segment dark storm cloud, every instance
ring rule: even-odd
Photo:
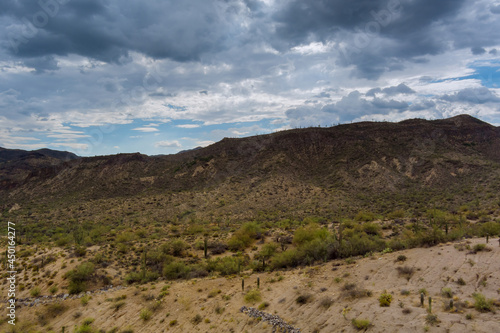
[[[443,0],[439,1],[429,0],[366,0],[362,1],[340,0],[315,0],[305,1],[296,0],[287,2],[276,17],[278,36],[290,45],[295,45],[317,41],[330,41],[348,43],[346,47],[342,46],[341,50],[344,56],[337,63],[343,66],[355,65],[353,75],[364,78],[376,79],[385,72],[404,69],[403,60],[412,60],[417,57],[439,54],[449,49],[449,42],[454,40],[454,17],[467,2],[463,0]]]
[[[46,0],[41,3],[51,2],[55,5],[45,10],[34,1],[19,2],[12,0],[2,2],[2,15],[11,18],[14,26],[9,28],[8,39],[1,44],[18,57],[27,57],[76,54],[108,62],[118,63],[128,56],[129,51],[136,51],[154,58],[168,58],[178,61],[199,60],[203,53],[219,51],[224,48],[229,37],[233,34],[237,34],[237,24],[232,24],[242,7],[235,5],[230,1],[187,0],[183,1],[154,1],[144,2],[137,0],[120,1],[116,0],[103,1],[93,0],[70,0],[61,5],[55,0]]]
[[[471,50],[472,54],[477,55],[481,55],[486,53],[486,50],[482,47],[475,47],[471,48]]]
[[[45,56],[41,57],[24,59],[23,64],[27,67],[33,68],[36,74],[41,74],[50,71],[58,70],[59,68],[57,60],[52,56]]]

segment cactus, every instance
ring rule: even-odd
[[[429,313],[432,313],[432,297],[429,297],[428,301],[429,303]]]
[[[244,279],[242,279],[242,291],[244,291]]]
[[[450,310],[453,310],[454,306],[454,303],[452,298],[449,303]]]
[[[257,281],[257,287],[260,288],[260,279],[258,276]]]
[[[421,307],[424,307],[424,295],[423,291],[420,295],[420,299]]]
[[[208,244],[207,244],[208,242],[206,237],[204,240],[204,256],[206,260],[208,256],[207,254],[207,250]]]

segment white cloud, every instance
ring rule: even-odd
[[[156,128],[150,127],[138,127],[140,128],[135,128],[132,130],[143,132],[145,133],[150,132],[156,132],[160,131]]]
[[[196,142],[198,146],[205,147],[215,143],[215,142],[210,140],[207,140],[203,141],[198,141]]]
[[[177,139],[172,141],[160,141],[155,143],[155,147],[160,148],[181,148],[182,146]]]
[[[198,128],[200,127],[200,125],[194,124],[182,124],[180,125],[176,125],[176,127],[181,128],[189,129]]]

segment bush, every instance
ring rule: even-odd
[[[163,275],[168,279],[184,279],[188,277],[190,272],[190,268],[185,264],[182,262],[177,261],[168,264],[164,266],[163,271]]]
[[[439,321],[437,315],[433,314],[428,314],[425,319],[426,323],[430,325],[434,325],[438,323],[439,323]]]
[[[301,294],[303,295],[299,295],[296,299],[296,303],[301,305],[306,304],[312,300],[312,295],[310,294]]]
[[[352,319],[352,323],[354,327],[358,330],[365,330],[369,328],[371,324],[369,320],[363,319]]]
[[[250,303],[255,303],[261,301],[261,295],[259,290],[257,289],[252,289],[245,294],[244,298],[245,302]]]
[[[457,284],[462,285],[462,286],[465,285],[466,285],[466,284],[465,280],[461,277],[458,279],[457,280]]]
[[[406,278],[409,281],[413,275],[415,271],[415,269],[411,267],[407,266],[403,266],[405,267],[397,267],[397,269],[399,276]]]
[[[479,252],[484,251],[488,249],[486,245],[487,244],[475,244],[473,248],[473,252]]]
[[[483,294],[477,293],[473,293],[473,297],[475,301],[474,305],[475,309],[481,312],[489,312],[493,310],[493,300],[487,300]]]
[[[388,293],[385,292],[379,296],[378,300],[381,307],[389,307],[392,301],[392,295]]]
[[[200,314],[196,314],[195,317],[194,316],[192,320],[191,320],[194,325],[196,325],[202,322],[203,319],[201,315]]]
[[[259,225],[254,222],[249,223],[245,223],[238,231],[236,231],[233,235],[228,242],[228,246],[231,251],[242,251],[248,247],[256,239],[260,239],[262,236],[262,231]]]
[[[407,257],[404,255],[399,255],[396,260],[396,261],[401,262],[403,262],[407,260]]]
[[[33,287],[35,288],[31,289],[30,294],[32,297],[36,297],[40,296],[41,292],[41,289],[38,287]]]
[[[453,293],[451,289],[452,288],[442,288],[441,293],[444,297],[451,298],[453,297]]]
[[[258,307],[259,310],[263,310],[267,308],[268,306],[269,308],[270,303],[268,302],[265,302],[261,303]]]
[[[140,317],[143,321],[147,321],[151,318],[152,314],[152,312],[148,309],[142,309],[140,313]]]
[[[226,275],[237,274],[239,266],[240,259],[238,258],[228,256],[223,258],[218,258],[214,260],[208,260],[207,267],[208,271],[215,271],[219,273],[224,276]]]
[[[46,312],[47,314],[50,318],[54,318],[59,315],[66,311],[68,308],[67,306],[62,303],[58,303],[60,302],[56,303],[50,304],[47,306]]]
[[[86,295],[81,298],[80,299],[80,303],[84,306],[88,305],[88,303],[91,297],[87,295]]]
[[[49,292],[53,295],[57,293],[58,289],[59,288],[55,285],[53,285],[49,288]]]
[[[319,305],[324,308],[327,309],[334,303],[334,300],[330,297],[326,296],[320,300]]]

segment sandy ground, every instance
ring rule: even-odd
[[[257,307],[264,302],[270,303],[263,311],[280,316],[284,320],[305,332],[357,332],[350,320],[355,318],[370,320],[369,332],[500,332],[500,250],[498,238],[489,240],[488,248],[492,251],[484,251],[473,254],[467,249],[460,251],[458,247],[472,246],[478,243],[485,243],[485,239],[471,239],[430,248],[420,248],[384,254],[377,254],[351,262],[343,260],[282,272],[254,274],[245,277],[245,292],[242,292],[241,277],[223,278],[210,278],[176,282],[160,281],[155,284],[127,287],[121,290],[94,295],[87,305],[82,305],[79,299],[63,301],[69,308],[54,318],[49,319],[46,325],[37,329],[42,332],[62,332],[63,325],[66,332],[70,332],[86,318],[95,318],[92,327],[108,331],[115,327],[121,332],[127,328],[136,332],[272,332],[272,326],[239,312],[242,305]],[[46,311],[47,305],[18,308],[19,330],[23,324],[40,322],[37,315]],[[480,312],[474,309],[472,293],[481,293],[496,303],[497,312]],[[169,294],[162,298],[161,303],[148,320],[141,319],[140,311],[153,305],[166,284],[170,284]],[[355,284],[356,289],[368,289],[373,295],[366,297],[348,297],[342,292],[346,283]],[[256,278],[260,278],[260,292],[262,300],[253,304],[245,302],[244,295],[250,289],[256,287]],[[428,314],[428,296],[432,297],[432,313],[436,315],[439,323],[432,325],[425,321]],[[378,297],[385,291],[393,295],[390,307],[380,307]],[[455,310],[447,310],[450,299],[442,294],[442,288],[450,288],[454,295]],[[397,267],[414,267],[414,273],[409,280],[399,274]],[[425,308],[420,306],[420,291],[426,288]],[[123,305],[116,310],[114,299],[124,295]],[[304,305],[295,301],[299,295],[310,297]],[[9,325],[5,323],[0,327],[0,332],[9,332]],[[395,261],[401,255],[408,257],[404,263]],[[328,307],[322,306],[329,298],[333,303]],[[465,281],[465,285],[457,284],[459,277]],[[193,320],[197,314],[200,320],[197,324]],[[410,294],[402,295],[401,290],[406,290]]]

